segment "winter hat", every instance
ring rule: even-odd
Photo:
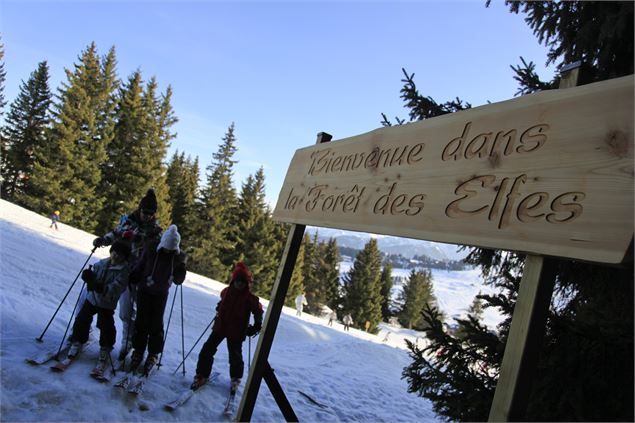
[[[252,282],[252,275],[247,266],[242,262],[237,262],[232,272],[232,281],[239,279],[243,279],[245,282],[250,283]]]
[[[131,248],[130,243],[122,239],[117,239],[112,245],[110,249],[111,253],[113,251],[118,255],[122,257],[127,261],[131,253]]]
[[[178,253],[180,252],[179,246],[181,237],[179,233],[176,225],[173,224],[168,227],[168,229],[162,234],[160,242],[157,248],[157,251],[162,248],[175,251]]]
[[[154,191],[151,187],[150,189],[148,189],[146,194],[141,200],[139,204],[139,209],[144,211],[148,211],[156,214],[157,208],[157,201],[156,196]]]

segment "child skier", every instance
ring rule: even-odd
[[[112,349],[116,340],[116,330],[113,318],[118,299],[127,286],[129,272],[127,263],[130,255],[130,246],[128,242],[123,240],[118,240],[110,247],[110,257],[99,261],[88,269],[83,270],[81,277],[86,283],[88,294],[74,322],[71,337],[70,335],[71,346],[68,353],[69,359],[77,356],[81,350],[82,345],[87,342],[92,321],[94,315],[97,314],[97,326],[100,330],[100,336],[99,341],[100,349],[97,369],[101,369],[102,373],[105,368]]]
[[[220,300],[216,307],[216,315],[211,335],[202,347],[198,358],[196,375],[190,389],[195,390],[207,382],[211,372],[215,354],[220,343],[226,338],[229,357],[231,384],[231,391],[234,395],[244,373],[244,362],[242,356],[242,344],[247,336],[254,336],[260,331],[262,323],[263,308],[258,298],[250,292],[250,285],[252,281],[252,275],[244,263],[238,262],[233,269],[230,283],[228,287],[222,290]],[[254,324],[248,326],[251,312],[254,317]]]
[[[60,211],[56,210],[50,217],[51,219],[51,223],[49,227],[51,229],[54,227],[57,231],[58,229],[57,221],[58,222],[60,218]]]
[[[114,230],[101,237],[96,238],[93,242],[94,247],[108,246],[118,239],[125,239],[131,242],[132,253],[129,262],[130,271],[141,255],[145,245],[159,241],[162,230],[155,217],[158,206],[154,190],[150,188],[141,200],[137,209],[127,215],[122,216],[118,225]],[[124,360],[128,354],[131,342],[130,332],[134,325],[135,313],[134,304],[136,293],[133,286],[129,286],[120,297],[119,304],[119,316],[123,327],[120,351],[118,357],[120,361]]]
[[[147,375],[154,366],[163,348],[164,331],[163,326],[163,317],[170,287],[173,282],[178,285],[183,283],[186,273],[186,255],[180,251],[180,236],[176,225],[171,225],[162,235],[160,242],[148,245],[133,270],[129,278],[130,282],[137,285],[137,313],[132,340],[133,350],[130,367],[130,371],[135,371],[143,359],[146,346],[148,350],[148,356],[144,365],[143,374]]]

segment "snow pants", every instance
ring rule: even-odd
[[[137,293],[137,312],[132,339],[132,346],[134,350],[144,352],[147,346],[149,354],[158,354],[162,352],[164,334],[163,319],[168,293],[155,295],[139,290]]]
[[[128,286],[128,288],[123,292],[118,301],[119,317],[122,323],[122,329],[121,349],[128,349],[131,340],[130,331],[134,329],[135,311],[135,306],[134,301],[136,292],[136,288]]]
[[[105,309],[95,306],[88,301],[85,301],[75,319],[71,336],[70,338],[71,342],[78,342],[83,344],[88,341],[90,328],[94,315],[97,314],[97,327],[100,331],[99,343],[100,347],[105,348],[112,349],[116,340],[116,330],[114,322],[114,310]]]
[[[226,337],[213,331],[210,336],[203,346],[199,354],[196,371],[196,374],[206,377],[210,376],[213,364],[215,354],[219,345]],[[242,355],[242,346],[243,340],[231,340],[227,337],[227,344],[230,368],[230,376],[232,379],[237,378],[242,378],[244,370],[244,363]]]

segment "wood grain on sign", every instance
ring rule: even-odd
[[[633,86],[633,77],[629,76],[565,90],[546,91],[406,125],[378,129],[365,134],[297,150],[289,167],[274,213],[274,218],[279,221],[368,232],[459,244],[464,244],[611,263],[620,263],[633,236]]]

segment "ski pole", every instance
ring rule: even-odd
[[[249,337],[248,345],[248,349],[249,353],[248,354],[248,368],[251,368],[251,337]]]
[[[121,361],[123,361],[123,365],[125,368],[125,363],[129,348],[131,344],[131,335],[134,329],[133,327],[134,325],[133,317],[134,311],[134,301],[133,292],[129,283],[126,289],[128,290],[129,302],[129,313],[127,317],[127,328],[126,337],[125,341],[124,348],[125,355]]]
[[[113,363],[112,356],[109,352],[109,360],[110,362],[113,375],[114,376],[116,376],[116,371]]]
[[[97,247],[94,247],[83,265],[79,271],[73,282],[63,298],[60,303],[53,315],[49,321],[41,335],[35,340],[39,342],[43,342],[43,337],[46,332],[54,319],[59,310],[74,286],[81,273],[95,251]]]
[[[176,369],[173,373],[174,375],[178,371],[181,366],[182,365],[201,339],[209,328],[210,328],[214,321],[215,321],[216,317],[215,316],[202,333],[193,346],[190,350],[185,356],[183,360]]]
[[[82,295],[82,293],[86,284],[86,282],[85,281],[82,285],[81,289],[70,317],[60,344],[57,352],[55,356],[57,358],[58,358],[65,340],[71,323],[75,314],[78,305]]]
[[[182,287],[180,293],[180,297],[181,305],[180,303],[181,315],[181,325],[182,345],[183,369],[183,375],[184,377],[186,372],[185,370],[185,366],[184,345],[184,320],[183,299],[183,292]]]
[[[175,289],[175,290],[171,307],[170,311],[167,325],[165,333],[163,340],[162,349],[157,367],[159,369],[160,369],[162,360],[163,352],[163,351],[169,330],[171,319],[178,289],[180,285],[177,285]]]

